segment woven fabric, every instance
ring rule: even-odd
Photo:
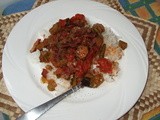
[[[96,1],[108,5],[124,14],[136,27],[142,36],[146,45],[147,50],[149,58],[149,73],[147,83],[143,93],[133,108],[126,113],[125,115],[120,118],[120,120],[147,120],[151,118],[157,118],[158,113],[160,110],[160,60],[160,56],[155,51],[154,47],[155,39],[157,35],[158,27],[158,25],[140,18],[136,17],[133,16],[125,13],[125,11],[117,0],[94,0]],[[1,70],[0,71],[0,111],[1,111],[9,115],[11,119],[11,120],[15,120],[19,115],[23,114],[23,112],[14,101],[8,91],[6,87],[3,79],[2,70]],[[10,32],[14,26],[22,17],[28,13],[29,12],[24,12],[20,13],[14,14],[8,16],[2,17],[0,19],[0,57],[2,58],[3,49],[8,36]],[[37,0],[33,6],[33,8],[37,7],[45,3],[50,1],[47,0]],[[0,69],[1,69],[1,65],[2,61],[0,58]]]
[[[146,20],[148,20],[152,22],[157,23],[159,26],[160,24],[160,0],[159,1],[157,0],[119,0],[120,3],[123,7],[126,12],[135,16],[137,16]],[[159,29],[156,39],[155,43],[154,44],[154,48],[159,55],[160,55],[160,29]]]
[[[159,3],[154,0],[119,0],[121,4],[125,10],[127,12],[135,16],[137,16],[150,21],[154,22],[158,24],[160,24],[160,3]]]
[[[119,0],[120,3],[123,7],[126,12],[135,16],[137,16],[144,19],[151,21],[160,25],[160,1],[152,0]],[[142,119],[160,120],[160,106],[158,106],[153,109],[147,111],[146,109],[146,115],[145,113]],[[160,63],[160,60],[159,62],[156,56],[155,58],[154,52],[150,53],[152,54],[149,54],[149,61],[151,65],[152,63],[152,69],[158,69],[156,70],[160,73],[158,66],[155,65],[158,63]],[[155,50],[160,56],[160,27],[157,33],[156,39],[154,43],[154,46],[152,46],[152,49]],[[159,80],[157,82],[157,86],[153,86],[152,89],[152,90],[157,88],[155,87],[160,87],[160,82],[158,82]],[[157,95],[157,100],[154,101],[159,102],[160,102],[160,98],[159,100]],[[156,94],[156,96],[158,91],[159,93],[159,90],[152,94]],[[153,97],[151,94],[150,97]],[[151,105],[150,108],[152,105],[152,104],[148,104]],[[155,62],[156,60],[157,62],[156,63]],[[145,108],[147,107],[146,105]],[[154,84],[153,82],[152,84]],[[150,103],[149,101],[148,103]]]

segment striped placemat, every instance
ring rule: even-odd
[[[133,108],[129,111],[122,117],[121,116],[120,120],[138,120],[142,119],[146,120],[151,118],[152,117],[157,115],[160,110],[160,56],[155,52],[154,48],[154,44],[158,29],[158,25],[140,18],[136,17],[130,15],[125,13],[118,0],[94,0],[96,1],[108,5],[124,14],[136,27],[142,36],[146,45],[148,53],[149,59],[149,71],[148,80],[146,86],[142,95]],[[8,91],[5,85],[3,78],[2,70],[0,70],[0,110],[10,116],[11,119],[14,120],[21,114],[23,113],[23,112],[14,101]],[[30,11],[25,11],[27,12],[23,12],[10,15],[6,16],[0,18],[0,69],[2,66],[2,55],[4,46],[8,36],[10,32],[14,26],[23,16],[29,12]],[[37,0],[33,6],[33,9],[47,2],[49,2],[49,0]]]

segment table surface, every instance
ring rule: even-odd
[[[159,50],[160,36],[159,23],[150,18],[150,19],[146,17],[147,15],[145,17],[139,13],[141,11],[136,11],[137,7],[131,6],[136,4],[133,3],[139,0],[94,0],[107,5],[119,11],[127,17],[136,27],[142,36],[144,40],[147,49],[149,62],[149,70],[147,83],[145,88],[141,96],[137,102],[133,107],[132,109],[128,111],[125,115],[120,118],[120,120],[149,120],[147,119],[156,120],[160,120],[160,116],[159,118],[160,112],[160,59]],[[0,70],[0,111],[9,115],[10,119],[14,120],[15,119],[21,114],[23,114],[23,112],[14,101],[8,91],[6,87],[4,82],[2,70]],[[7,16],[4,16],[0,18],[0,57],[1,59],[2,58],[3,50],[5,43],[10,32],[16,23],[25,15],[30,11],[24,11],[24,12],[12,14]],[[36,0],[32,8],[33,9],[47,2],[49,2],[49,0]],[[0,66],[2,67],[1,62],[2,64],[2,60],[0,59]],[[133,7],[137,13],[136,14],[132,14],[136,12],[134,12]],[[138,5],[142,5],[142,3],[137,4]],[[130,6],[128,9],[126,5]],[[155,1],[150,0],[154,3]],[[158,6],[158,1],[157,4]]]

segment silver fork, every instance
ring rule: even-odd
[[[57,97],[50,100],[30,110],[18,118],[16,119],[19,120],[35,120],[41,116],[48,111],[48,110],[61,101],[69,95],[75,92],[81,88],[85,86],[89,87],[90,85],[90,83],[89,78],[83,78],[81,82],[81,83],[74,87],[62,94]]]

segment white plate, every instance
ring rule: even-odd
[[[37,63],[33,64],[35,62],[29,59],[30,53],[29,51],[35,39],[36,33],[44,29],[49,23],[55,23],[59,19],[70,17],[77,13],[81,13],[94,22],[99,22],[110,27],[112,29],[125,41],[128,43],[128,47],[125,51],[125,54],[120,63],[121,71],[119,76],[115,82],[110,83],[106,83],[96,89],[85,88],[72,95],[67,99],[61,102],[54,107],[39,119],[42,120],[98,120],[111,120],[116,119],[120,117],[128,111],[136,102],[140,96],[143,90],[146,83],[148,71],[148,63],[147,52],[143,41],[139,33],[132,23],[125,17],[121,14],[115,10],[103,4],[87,0],[82,0],[78,1],[74,0],[60,0],[51,2],[41,6],[33,10],[22,18],[15,26],[11,32],[8,38],[4,49],[2,62],[3,72],[4,77],[6,85],[9,91],[13,98],[20,107],[25,111],[26,111],[52,98],[53,98],[52,94],[46,91],[42,84],[41,85],[39,80],[41,71],[40,67]],[[74,97],[82,94],[83,98],[79,99]],[[87,95],[86,93],[96,93]]]

